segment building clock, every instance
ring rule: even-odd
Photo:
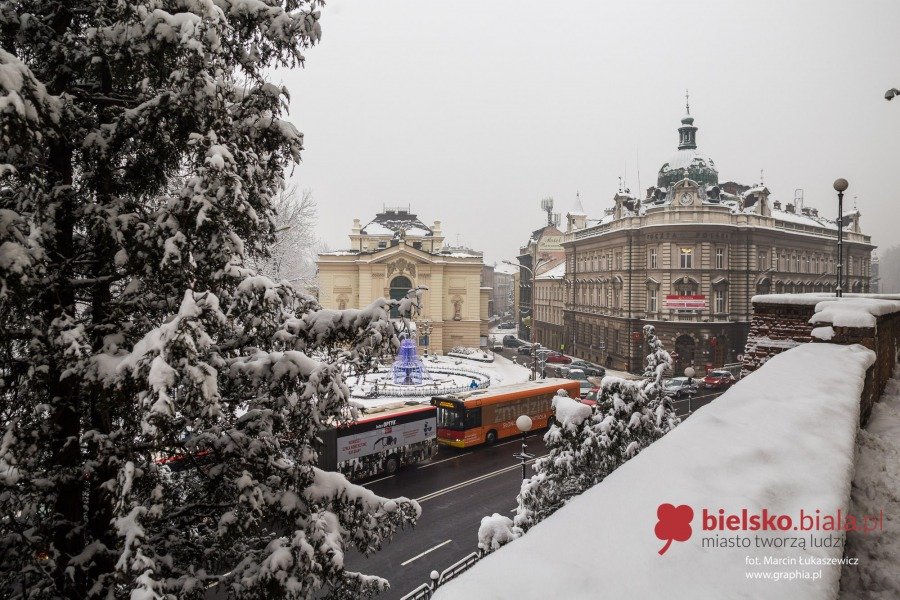
[[[680,204],[684,206],[690,205],[692,203],[692,199],[690,195],[691,194],[685,193],[681,196],[680,200]]]

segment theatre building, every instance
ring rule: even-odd
[[[440,220],[427,227],[408,207],[385,209],[363,227],[359,219],[354,219],[349,249],[319,253],[318,258],[319,300],[323,307],[333,309],[362,308],[381,297],[397,299],[404,297],[411,288],[427,286],[422,313],[416,322],[420,346],[427,347],[430,352],[445,353],[455,346],[479,347],[487,345],[489,303],[492,289],[482,286],[483,253],[466,248],[445,246]]]

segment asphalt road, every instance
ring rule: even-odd
[[[348,556],[347,565],[349,569],[384,577],[390,581],[391,589],[378,596],[378,600],[396,600],[427,580],[432,570],[442,571],[456,561],[477,550],[477,533],[482,517],[498,512],[510,516],[516,505],[516,498],[522,477],[520,464],[512,455],[521,449],[521,438],[502,441],[494,447],[477,447],[464,451],[445,448],[430,462],[406,469],[391,477],[377,478],[365,485],[380,495],[388,497],[404,496],[416,499],[422,507],[422,514],[416,527],[399,533],[378,552],[368,558],[354,552]],[[528,437],[528,452],[539,457],[546,453],[541,431]]]

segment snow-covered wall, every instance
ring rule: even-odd
[[[860,345],[804,344],[780,354],[603,480],[515,541],[487,556],[463,575],[438,589],[436,599],[657,598],[764,598],[823,599],[836,597],[841,565],[814,564],[841,558],[841,546],[813,546],[813,542],[841,542],[844,535],[821,531],[758,531],[704,530],[703,509],[715,518],[721,508],[728,515],[788,514],[797,523],[803,515],[847,513],[861,397],[867,370],[875,360],[874,353]],[[683,507],[667,509],[663,504],[687,505],[693,513],[688,523]],[[731,540],[750,547],[719,547]],[[668,538],[676,538],[663,555],[659,554]]]

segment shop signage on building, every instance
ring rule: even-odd
[[[672,310],[704,310],[707,308],[706,295],[666,295],[665,300],[665,309]]]

